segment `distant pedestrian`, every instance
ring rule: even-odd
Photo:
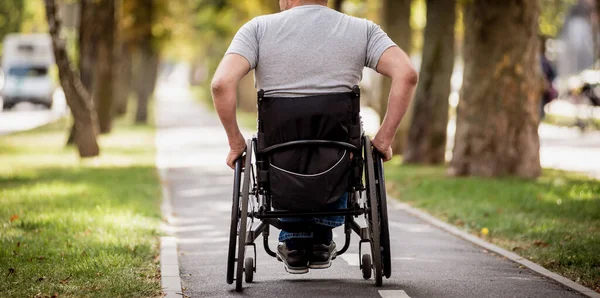
[[[552,101],[558,97],[558,91],[554,87],[553,83],[557,76],[554,67],[551,62],[546,55],[546,37],[542,35],[541,39],[541,43],[540,47],[541,51],[540,56],[541,67],[543,72],[544,78],[544,86],[541,100],[540,101],[540,121],[544,120],[545,114],[545,106]]]

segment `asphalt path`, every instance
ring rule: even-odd
[[[257,270],[252,284],[244,284],[244,293],[235,293],[233,285],[226,284],[225,279],[233,174],[224,164],[227,147],[226,139],[217,117],[200,103],[193,100],[186,87],[170,88],[162,86],[158,89],[157,112],[157,164],[166,174],[165,185],[171,198],[172,208],[171,232],[177,237],[182,286],[186,297],[223,297],[238,296],[261,297],[545,297],[583,297],[582,295],[503,258],[438,229],[400,209],[390,208],[389,213],[392,246],[393,274],[380,288],[375,287],[373,279],[364,281],[358,266],[358,242],[355,236],[348,252],[334,261],[331,268],[323,270],[311,270],[307,275],[288,275],[280,262],[266,254],[261,243],[257,243]],[[337,228],[333,239],[341,246],[343,231]],[[277,231],[272,229],[271,248],[275,248]]]

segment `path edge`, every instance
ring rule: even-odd
[[[176,237],[172,236],[169,228],[172,221],[172,210],[171,199],[168,188],[168,182],[166,173],[166,169],[157,166],[157,170],[161,187],[162,198],[161,211],[165,221],[162,226],[162,231],[165,236],[160,236],[160,257],[161,289],[165,298],[179,298],[184,297],[180,275],[180,270],[177,249],[177,241]]]
[[[404,203],[388,194],[388,202],[394,210],[401,210],[430,224],[444,231],[478,246],[502,256],[531,270],[545,277],[553,280],[571,289],[591,298],[600,298],[600,294],[591,289],[577,283],[565,277],[551,271],[537,264],[522,257],[517,254],[504,249],[467,232],[443,221],[423,211]]]

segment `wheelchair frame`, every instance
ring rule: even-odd
[[[311,223],[282,222],[278,218],[334,216],[345,216],[344,230],[345,234],[345,243],[341,250],[337,252],[337,257],[346,252],[350,245],[352,231],[360,237],[359,246],[359,265],[364,279],[370,279],[373,271],[376,286],[382,286],[383,275],[388,279],[391,275],[391,258],[383,162],[380,154],[373,148],[369,137],[363,134],[361,138],[361,149],[349,143],[323,140],[301,140],[288,142],[272,146],[259,151],[257,147],[257,137],[247,140],[246,153],[235,162],[233,197],[227,265],[227,284],[236,283],[235,289],[239,292],[243,290],[242,277],[248,283],[252,282],[256,266],[256,247],[255,240],[262,235],[264,248],[268,255],[276,257],[275,253],[270,249],[268,241],[271,226],[293,232],[309,231],[312,227]],[[358,171],[361,178],[350,187],[348,205],[346,209],[331,211],[304,211],[300,212],[272,210],[268,186],[259,180],[255,174],[263,164],[265,154],[286,148],[291,146],[331,146],[350,150],[354,155],[353,170]],[[361,227],[354,219],[361,215],[365,217],[366,227]],[[370,243],[370,254],[362,252],[362,243]],[[252,247],[254,255],[246,256],[247,247]],[[359,97],[360,90],[356,86],[352,91]],[[253,229],[254,218],[260,220],[259,224]],[[260,90],[259,98],[265,94]],[[248,210],[251,203],[252,209]],[[252,163],[254,157],[256,162]]]

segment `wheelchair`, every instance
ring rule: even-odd
[[[268,242],[270,226],[292,232],[307,232],[313,229],[314,223],[286,221],[281,219],[290,218],[310,218],[328,216],[344,216],[345,243],[336,256],[342,255],[349,248],[352,232],[359,236],[359,265],[363,278],[369,280],[374,274],[375,286],[381,286],[383,277],[389,278],[392,271],[384,171],[381,154],[372,147],[370,138],[363,133],[360,115],[360,88],[354,85],[351,92],[294,98],[282,98],[266,97],[263,90],[258,90],[258,133],[248,140],[246,152],[235,162],[233,196],[226,280],[228,284],[236,283],[235,291],[243,291],[243,279],[248,283],[252,282],[256,267],[256,240],[262,235],[264,249],[269,256],[276,257]],[[340,198],[344,193],[348,193],[348,203],[346,209],[327,210],[323,207]],[[367,226],[362,226],[354,220],[362,215]],[[362,249],[363,243],[371,249],[367,252]]]

